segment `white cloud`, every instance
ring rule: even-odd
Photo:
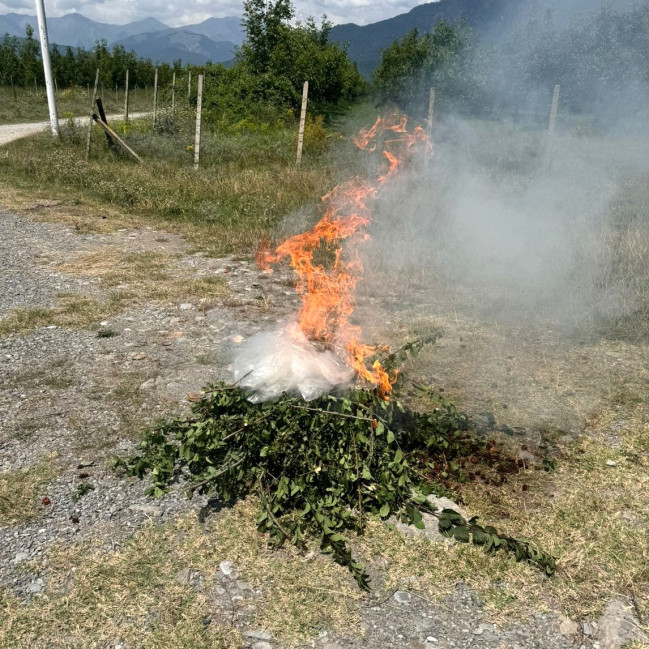
[[[210,17],[239,16],[242,12],[242,0],[186,0],[182,2],[167,2],[163,0],[113,0],[109,2],[102,0],[46,0],[45,4],[47,15],[53,17],[75,12],[97,21],[122,24],[149,17],[154,17],[173,27],[200,22]],[[312,14],[317,19],[325,13],[335,23],[354,22],[360,24],[373,23],[409,10],[416,5],[423,3],[418,0],[309,0],[305,2],[294,2],[297,18],[302,20]],[[34,15],[35,9],[33,0],[1,0],[0,5],[0,14],[13,12]]]

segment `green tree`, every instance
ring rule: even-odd
[[[22,42],[19,50],[21,65],[23,69],[23,81],[25,85],[30,85],[43,79],[43,72],[39,54],[39,46],[37,42],[34,38],[34,28],[30,25],[26,25],[25,32],[25,38]]]
[[[290,20],[295,14],[290,0],[282,0],[266,3],[262,0],[247,0],[244,4],[244,15],[243,24],[247,39],[238,53],[236,65],[229,76],[240,80],[245,79],[246,88],[234,81],[236,87],[222,89],[230,98],[224,101],[214,98],[214,105],[231,104],[234,95],[240,98],[244,97],[258,105],[264,103],[274,106],[276,111],[299,108],[304,80],[309,82],[309,99],[311,107],[321,111],[326,111],[338,102],[351,100],[366,88],[366,84],[353,63],[349,59],[345,49],[328,40],[332,24],[324,16],[319,27],[311,17],[303,24],[291,25]]]
[[[294,10],[290,0],[276,0],[275,2],[262,0],[245,0],[242,25],[246,34],[246,41],[241,48],[241,57],[255,74],[268,73],[271,55],[286,36],[290,30],[289,22],[294,16]]]
[[[6,85],[24,83],[24,78],[23,71],[19,54],[19,41],[17,37],[6,34],[0,42],[0,80]]]
[[[413,30],[382,51],[381,61],[374,74],[374,83],[380,99],[385,102],[392,102],[415,114],[425,115],[430,87],[435,87],[440,105],[457,110],[468,110],[474,108],[481,89],[480,66],[475,42],[469,29],[463,24],[456,26],[439,21],[432,32],[420,35],[417,30]]]

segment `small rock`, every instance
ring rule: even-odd
[[[136,505],[138,504],[129,506],[132,511],[139,512],[151,517],[161,517],[162,513],[161,509],[152,505]]]
[[[593,629],[592,629],[590,624],[589,624],[585,622],[582,625],[582,629],[583,633],[585,636],[589,636],[593,635]]]
[[[15,555],[14,560],[14,564],[18,564],[28,559],[29,558],[29,554],[25,552],[20,552]]]
[[[244,337],[240,335],[236,335],[231,338],[231,339],[233,343],[238,344],[242,343],[244,341]]]
[[[181,303],[179,307],[180,310],[190,310],[194,308],[192,303]]]
[[[432,636],[429,636],[426,638],[426,642],[429,643],[434,643],[438,642],[437,638],[436,638]]]
[[[232,575],[234,571],[231,562],[226,560],[227,561],[224,561],[220,562],[219,567],[222,573],[226,576],[232,576]]]
[[[408,603],[410,602],[412,598],[411,594],[405,591],[396,591],[393,596],[396,601],[400,603]]]
[[[137,352],[132,354],[131,353],[130,358],[133,360],[138,360],[136,361],[147,359],[146,355],[142,352]]]
[[[610,467],[614,467],[617,465],[616,461],[612,460],[608,459],[610,460],[606,460],[606,465]]]
[[[598,630],[595,638],[599,643],[601,649],[619,649],[624,645],[634,641],[645,642],[649,641],[649,637],[639,628],[639,622],[630,603],[621,598],[614,598],[607,606],[598,624]]]
[[[27,585],[26,590],[30,593],[36,594],[41,592],[43,590],[44,586],[43,580],[40,578],[32,582]]]
[[[566,617],[563,617],[559,625],[559,630],[562,635],[568,638],[572,638],[576,636],[579,632],[580,628],[578,623]]]
[[[252,649],[273,649],[271,644],[267,642],[263,641],[255,643],[252,645]]]
[[[178,584],[183,585],[189,585],[191,580],[192,572],[190,568],[184,568],[177,573],[175,580]]]
[[[139,387],[140,390],[149,390],[159,388],[164,385],[164,379],[160,376],[156,376],[156,377],[148,380],[141,384]]]
[[[483,412],[485,413],[480,413],[474,417],[474,424],[478,433],[483,434],[491,430],[495,427],[496,423],[495,417],[492,413],[488,412]]]
[[[435,507],[436,511],[440,512],[445,509],[451,509],[455,511],[459,514],[466,519],[468,519],[467,513],[457,504],[448,498],[429,495],[427,498],[428,502]]]
[[[266,641],[271,640],[272,636],[268,631],[264,630],[247,630],[243,631],[242,635],[248,638],[259,640],[263,640]]]

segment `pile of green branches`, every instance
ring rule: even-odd
[[[554,558],[525,543],[499,534],[493,527],[481,527],[474,518],[468,522],[453,510],[437,511],[426,497],[435,490],[422,463],[422,450],[432,457],[444,453],[447,457],[461,456],[467,421],[451,404],[443,400],[431,412],[420,413],[405,409],[398,400],[387,401],[367,390],[353,390],[342,396],[326,396],[310,403],[287,394],[277,401],[259,404],[249,403],[245,390],[221,382],[205,388],[203,399],[194,404],[190,418],[173,420],[147,432],[134,457],[119,462],[131,475],[151,475],[148,493],[160,498],[175,480],[187,481],[190,498],[195,492],[216,496],[226,504],[255,493],[261,505],[256,520],[259,530],[268,533],[273,544],[288,542],[304,548],[308,538],[319,537],[322,549],[331,552],[336,561],[348,567],[362,589],[370,588],[364,567],[354,561],[344,535],[348,531],[363,532],[368,515],[386,519],[391,516],[422,529],[422,511],[438,516],[440,531],[456,540],[484,545],[490,551],[501,549],[512,551],[518,560],[531,561],[551,576],[555,568]]]

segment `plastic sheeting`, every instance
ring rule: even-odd
[[[307,401],[311,401],[337,388],[347,386],[354,378],[354,371],[342,362],[335,354],[329,351],[319,351],[306,338],[295,323],[277,331],[259,334],[248,339],[232,364],[234,380],[237,385],[252,392],[250,401],[258,403],[275,399],[286,393],[297,394]]]

